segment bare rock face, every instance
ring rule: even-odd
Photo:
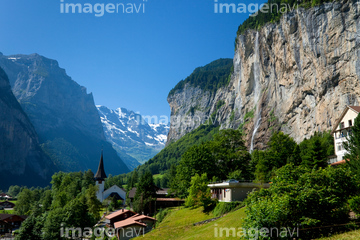
[[[35,129],[39,135],[39,139],[43,148],[58,168],[63,171],[82,171],[90,169],[96,172],[102,147],[104,151],[105,170],[109,174],[120,174],[130,171],[119,157],[116,152],[106,140],[99,114],[95,105],[92,93],[88,94],[85,87],[81,86],[69,77],[66,73],[64,69],[60,68],[57,61],[35,54],[25,55],[0,56],[0,65],[8,74],[13,93],[28,116]]]
[[[4,71],[0,67],[0,154],[0,189],[6,190],[9,185],[17,184],[31,186],[43,186],[48,185],[55,168],[51,161],[40,148],[37,134],[29,119],[14,96],[11,90],[8,78]]]
[[[248,30],[244,35],[240,35],[237,40],[237,47],[234,57],[234,70],[230,84],[226,88],[222,88],[211,96],[207,93],[199,92],[198,88],[191,86],[187,86],[168,99],[173,115],[184,114],[187,106],[195,105],[199,102],[198,112],[207,116],[216,113],[215,124],[219,124],[223,128],[236,128],[241,127],[246,132],[246,141],[249,149],[253,148],[264,149],[273,131],[283,131],[299,142],[312,135],[316,131],[326,131],[330,129],[347,105],[358,105],[360,98],[360,88],[359,84],[360,72],[360,6],[358,2],[344,0],[339,2],[328,3],[311,9],[299,9],[284,15],[278,24],[268,24],[258,31]],[[197,127],[182,128],[172,124],[169,135],[168,140],[175,140]],[[216,112],[216,103],[220,100],[226,101]],[[201,123],[206,123],[203,118]]]

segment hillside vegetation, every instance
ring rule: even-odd
[[[302,0],[301,2],[297,0],[270,0],[266,3],[271,7],[272,5],[272,11],[268,13],[269,12],[263,12],[259,11],[256,16],[250,17],[241,24],[238,29],[237,35],[245,34],[243,33],[249,29],[259,29],[267,23],[273,23],[278,22],[283,14],[287,12],[290,8],[292,9],[296,9],[296,7],[302,7],[307,8],[316,6],[322,4],[326,2],[330,2],[333,0]],[[285,5],[283,5],[286,4],[286,8]]]
[[[192,209],[190,208],[183,208],[179,209],[172,209],[168,215],[164,219],[157,227],[157,228],[142,237],[143,236],[134,239],[147,239],[166,240],[170,239],[174,240],[179,239],[183,240],[188,239],[214,239],[216,230],[215,227],[221,228],[222,227],[232,227],[238,229],[242,224],[245,213],[244,209],[240,209],[236,211],[229,213],[225,216],[212,222],[203,225],[193,226],[194,223],[210,219],[214,217],[212,214],[207,214],[203,213],[201,208]],[[231,237],[233,236],[226,237],[225,231],[222,237],[216,237],[216,239],[239,239],[236,237]]]
[[[171,143],[155,156],[143,165],[138,168],[138,171],[142,171],[149,170],[154,174],[161,174],[165,172],[170,169],[171,165],[175,165],[180,161],[181,157],[190,147],[212,140],[214,134],[215,134],[219,131],[219,127],[212,125],[202,125],[195,130],[187,134],[177,141],[172,143]]]
[[[216,92],[220,87],[227,86],[230,81],[230,75],[232,71],[233,67],[233,59],[218,59],[203,67],[199,67],[195,69],[191,75],[184,80],[180,81],[169,93],[169,96],[173,95],[177,90],[183,89],[186,84],[188,83],[193,86],[198,87],[205,91]]]

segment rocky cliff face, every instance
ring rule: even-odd
[[[177,139],[200,124],[205,123],[211,114],[215,115],[215,123],[220,124],[222,128],[243,128],[246,134],[246,141],[249,148],[264,149],[272,132],[280,130],[288,134],[298,142],[311,135],[316,131],[324,131],[329,130],[344,109],[346,105],[359,105],[360,91],[359,81],[360,75],[360,8],[359,1],[344,1],[329,3],[310,9],[299,9],[283,16],[278,24],[268,24],[258,31],[248,30],[245,34],[238,37],[234,60],[234,70],[230,83],[227,87],[219,89],[214,95],[204,92],[198,87],[188,85],[168,98],[173,117],[179,118],[193,106],[198,106],[194,116],[200,116],[198,122],[192,126],[185,127],[181,125],[172,124],[168,137],[169,141]],[[225,101],[220,108],[216,108],[218,101]]]
[[[55,169],[55,168],[51,161],[44,153],[40,147],[38,137],[36,131],[13,94],[7,76],[4,71],[0,68],[0,153],[0,189],[5,190],[11,185],[17,184],[31,186],[44,186],[50,183],[51,176]]]
[[[37,54],[26,55],[0,56],[0,65],[8,74],[13,93],[20,103],[22,107],[29,117],[39,135],[42,145],[44,149],[59,169],[65,171],[77,171],[91,169],[96,172],[100,156],[102,145],[104,150],[104,156],[105,166],[107,173],[118,174],[130,171],[116,153],[110,144],[106,141],[101,122],[98,112],[95,106],[92,94],[87,94],[86,88],[81,86],[71,79],[66,73],[64,69],[60,68],[57,61],[46,58]]]

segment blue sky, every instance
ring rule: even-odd
[[[236,33],[238,26],[250,15],[236,13],[224,14],[214,13],[214,0],[76,0],[62,0],[66,3],[89,3],[93,6],[97,3],[118,3],[145,4],[145,13],[134,13],[130,14],[116,13],[106,13],[101,17],[97,17],[93,14],[80,13],[70,14],[60,13],[60,0],[0,0],[0,51],[5,55],[38,53],[49,58],[56,59],[59,63],[75,81],[84,86],[94,95],[95,103],[114,108],[122,107],[139,112],[144,115],[170,115],[170,109],[166,99],[169,91],[181,80],[187,77],[196,67],[205,65],[219,58],[233,58]],[[265,1],[218,0],[219,3],[261,3]]]

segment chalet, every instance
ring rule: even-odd
[[[106,221],[105,221],[108,226],[110,227],[114,227],[114,224],[117,222],[122,221],[126,219],[135,215],[136,215],[136,213],[130,210],[124,209],[122,209],[115,212],[110,214],[110,215],[105,216]]]
[[[350,136],[351,132],[351,128],[353,127],[355,118],[357,117],[360,111],[360,106],[347,106],[340,116],[337,120],[332,130],[332,133],[334,137],[335,156],[329,158],[329,164],[333,165],[337,165],[345,162],[344,157],[344,156],[347,152],[344,148],[344,147],[343,143],[348,141],[348,136]]]
[[[9,195],[5,193],[0,193],[0,198],[3,199],[8,199],[6,200],[11,199],[12,199],[12,196]]]
[[[7,224],[11,225],[13,229],[17,229],[21,227],[22,222],[28,217],[23,215],[7,214],[0,214],[0,221],[6,222]]]
[[[217,199],[221,202],[243,201],[251,191],[257,190],[261,188],[268,188],[271,186],[267,183],[261,184],[260,183],[246,182],[239,182],[235,180],[231,180],[233,181],[226,181],[218,183],[211,183],[207,186],[211,189],[212,198]]]
[[[115,227],[118,239],[119,239],[123,240],[132,238],[136,236],[140,236],[146,233],[151,230],[154,226],[156,222],[156,218],[155,220],[154,218],[144,215],[137,214],[133,216],[121,221],[115,223],[114,226]]]
[[[124,205],[125,204],[126,196],[126,191],[116,185],[114,185],[108,189],[104,191],[105,180],[107,177],[104,168],[103,156],[103,152],[102,151],[98,169],[94,177],[96,182],[96,186],[98,186],[98,190],[96,195],[99,201],[102,202],[109,197],[114,197],[118,200],[122,200]]]

